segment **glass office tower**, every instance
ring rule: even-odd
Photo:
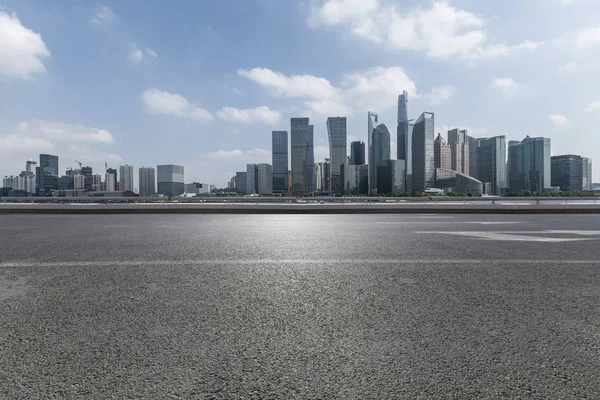
[[[365,143],[361,141],[355,141],[351,143],[350,148],[351,149],[350,164],[355,165],[362,165],[366,164],[365,155]]]
[[[291,118],[291,163],[292,185],[292,194],[295,196],[302,196],[308,192],[306,175],[307,153],[307,148],[309,124],[309,118]]]
[[[508,156],[509,172],[509,191],[514,192],[525,190],[540,193],[551,187],[551,139],[542,137],[534,138],[527,136],[522,142],[513,141],[509,142],[509,152]]]
[[[328,134],[330,159],[331,164],[330,173],[330,177],[331,191],[333,194],[342,193],[343,189],[341,182],[341,167],[346,164],[347,150],[347,124],[346,117],[329,117],[326,122]]]
[[[390,134],[385,124],[380,124],[372,131],[369,159],[369,172],[370,176],[369,187],[369,192],[372,194],[378,194],[377,187],[377,177],[378,173],[377,168],[382,162],[390,159]]]
[[[273,192],[283,193],[287,192],[288,184],[288,131],[272,131],[272,157],[273,179]]]
[[[506,176],[506,140],[505,136],[499,136],[495,137],[477,139],[476,158],[477,162],[475,171],[476,175],[471,175],[485,184],[490,182],[491,188],[491,193],[485,193],[488,194],[501,195],[503,190],[507,187]]]
[[[424,112],[415,123],[412,134],[412,191],[422,192],[429,188],[433,188],[435,184],[434,138],[434,114],[429,112]]]
[[[306,186],[309,194],[314,192],[314,126],[309,124],[307,133],[306,156],[306,163],[305,172]]]

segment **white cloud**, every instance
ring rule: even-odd
[[[49,152],[54,149],[54,145],[48,140],[44,138],[26,136],[22,134],[8,134],[6,135],[0,135],[0,154],[29,153]]]
[[[324,99],[326,100],[315,100],[305,101],[304,104],[307,108],[307,111],[303,114],[306,116],[320,116],[324,117],[333,116],[346,116],[351,115],[353,111],[351,107],[345,104],[330,100]]]
[[[476,52],[468,57],[474,59],[481,58],[493,58],[493,57],[510,55],[516,51],[529,50],[534,50],[540,47],[546,43],[545,41],[535,41],[526,40],[516,45],[509,46],[502,44],[495,44],[489,45],[484,48],[478,48]]]
[[[553,115],[549,115],[549,120],[550,118],[551,122],[558,126],[563,126],[567,124],[568,123],[568,119],[564,115],[556,114],[551,114]]]
[[[133,47],[127,57],[127,61],[137,64],[141,63],[143,56],[143,52],[139,49],[136,46],[134,49]]]
[[[111,133],[107,130],[84,126],[79,124],[69,124],[62,122],[38,120],[33,120],[30,122],[23,122],[18,125],[18,132],[20,135],[34,137],[41,137],[48,140],[66,142],[79,142],[103,144],[110,144],[114,143],[114,139]]]
[[[444,1],[435,1],[428,7],[420,6],[411,10],[392,5],[386,5],[376,0],[325,0],[318,2],[318,6],[312,8],[311,14],[307,21],[310,27],[346,25],[355,36],[391,48],[424,52],[432,59],[449,59],[455,57],[472,59],[505,55],[517,50],[532,50],[544,43],[527,41],[511,46],[491,42],[485,29],[485,20],[474,13],[456,8]]]
[[[46,71],[41,60],[51,56],[42,38],[41,35],[23,26],[15,14],[10,15],[0,10],[0,75],[11,77],[26,78],[35,73],[42,73]]]
[[[109,7],[103,6],[98,11],[89,21],[92,24],[96,25],[100,25],[111,24],[116,18],[114,14]]]
[[[250,70],[239,70],[238,74],[247,78],[263,86],[271,88],[276,95],[284,97],[294,97],[329,98],[334,96],[337,93],[328,80],[309,75],[296,75],[286,76],[278,72],[265,68],[254,68]]]
[[[585,110],[585,112],[600,112],[600,102],[592,102]]]
[[[214,120],[214,116],[209,111],[195,106],[184,97],[179,94],[175,94],[159,90],[155,88],[150,88],[142,93],[141,98],[146,112],[153,114],[169,115],[181,117],[189,117],[200,122],[210,122]]]
[[[76,160],[80,160],[86,164],[95,163],[101,163],[105,162],[112,163],[117,163],[124,162],[124,158],[117,154],[100,151],[95,148],[91,148],[85,144],[70,144],[67,148],[69,153],[70,159]]]
[[[214,117],[210,111],[200,108],[196,107],[189,110],[188,115],[194,120],[202,123],[206,123],[214,121]]]
[[[218,117],[223,120],[233,122],[240,122],[249,124],[256,123],[261,123],[271,125],[275,124],[282,120],[282,116],[280,112],[275,110],[271,110],[265,106],[248,109],[239,109],[232,107],[224,107],[219,111],[216,112]]]
[[[239,70],[240,75],[248,78],[261,85],[270,89],[275,96],[298,97],[307,99],[304,103],[307,108],[305,115],[318,115],[322,116],[341,115],[347,116],[356,111],[377,110],[393,107],[397,100],[397,95],[406,89],[412,95],[416,95],[416,86],[401,67],[384,67],[378,66],[367,70],[344,75],[342,81],[339,86],[333,86],[327,79],[309,75],[303,75],[287,76],[279,72],[273,71],[267,68],[255,68],[249,71]]]
[[[244,153],[240,150],[233,150],[229,151],[221,150],[217,150],[219,151],[209,153],[207,154],[208,158],[215,159],[228,159],[237,158],[241,157]]]
[[[378,66],[358,73],[346,74],[344,78],[343,86],[345,87],[344,96],[348,102],[355,102],[361,111],[369,110],[374,111],[391,107],[396,104],[398,94],[404,90],[408,91],[412,96],[416,95],[416,86],[412,80],[407,76],[403,68],[397,66],[393,67],[384,67]]]
[[[491,86],[496,89],[502,92],[503,94],[508,95],[515,94],[519,89],[519,85],[511,78],[493,78]]]
[[[575,43],[578,48],[584,48],[593,46],[600,45],[600,26],[598,27],[584,28],[577,33],[575,39]]]
[[[429,101],[432,105],[438,105],[446,102],[457,94],[457,88],[452,85],[446,85],[433,88],[430,93],[426,94],[425,96]]]
[[[143,51],[138,48],[136,44],[132,44],[131,49],[127,57],[127,61],[131,63],[138,64],[145,60],[149,57],[155,58],[159,55],[151,49],[146,49]]]
[[[314,26],[326,25],[325,26],[335,25],[345,21],[361,17],[368,13],[376,10],[379,6],[378,0],[332,0],[325,2],[320,8],[313,8],[312,13],[308,21],[309,25]]]

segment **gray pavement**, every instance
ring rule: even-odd
[[[250,398],[430,399],[463,398],[600,398],[600,215],[422,215],[1,215],[0,222],[0,399],[83,398],[87,399]]]

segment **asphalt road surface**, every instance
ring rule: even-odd
[[[148,399],[152,398],[279,399],[399,399],[538,398],[551,399],[600,398],[600,215],[142,215],[0,215],[0,399]]]

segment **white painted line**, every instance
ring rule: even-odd
[[[220,259],[216,260],[147,260],[125,261],[121,260],[89,261],[44,262],[30,261],[0,262],[0,268],[13,268],[36,267],[52,268],[59,267],[116,267],[178,266],[201,265],[248,265],[252,264],[267,265],[292,264],[312,264],[359,265],[363,264],[374,265],[465,265],[516,264],[531,265],[544,264],[592,264],[597,265],[598,260],[561,260],[557,259],[549,260],[521,259],[443,259],[361,259],[283,259],[231,260]]]
[[[530,222],[526,222],[506,221],[500,221],[496,222],[486,221],[469,221],[471,222],[466,222],[464,223],[471,224],[490,225],[510,224],[526,224],[524,223],[530,224]]]
[[[431,234],[433,233],[450,235],[463,236],[481,240],[510,241],[544,242],[553,243],[565,242],[584,241],[595,240],[600,238],[558,238],[534,236],[528,236],[522,234],[524,233],[541,234],[545,234],[549,233],[544,231],[532,232],[489,232],[467,231],[441,231],[431,232],[422,231],[414,233],[427,234]]]
[[[584,235],[600,235],[600,231],[588,230],[547,230],[543,232],[554,234],[565,234]]]

